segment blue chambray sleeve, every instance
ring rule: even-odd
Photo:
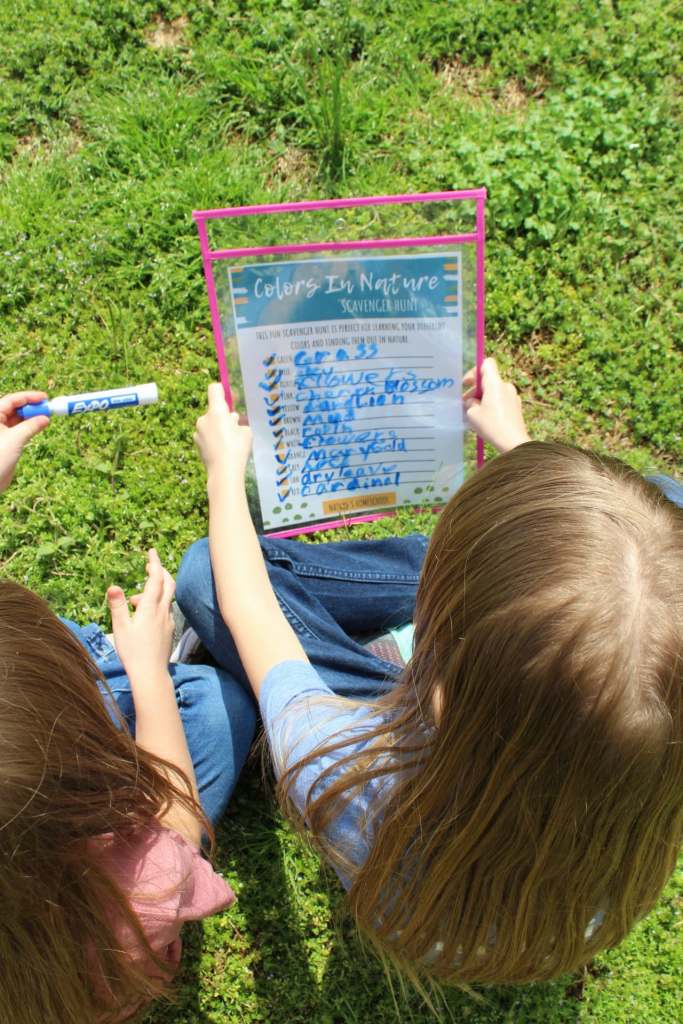
[[[310,663],[302,661],[285,661],[272,668],[263,682],[260,695],[260,708],[277,777],[339,732],[353,726],[357,720],[357,714],[345,714],[340,708],[334,694]],[[329,757],[315,762],[300,773],[301,778],[292,794],[295,803],[302,811],[309,788],[314,784],[322,769],[329,761]]]
[[[367,712],[362,708],[345,708],[309,662],[287,660],[271,669],[263,683],[260,695],[260,708],[277,777],[333,737],[348,738],[366,731],[370,724]],[[354,798],[330,828],[329,838],[357,865],[365,860],[372,838],[368,812],[374,796],[374,786],[368,786]],[[320,781],[322,773],[331,768],[322,785],[331,783],[341,773],[333,768],[339,760],[360,747],[351,743],[342,749],[318,757],[296,774],[290,794],[293,803],[303,815],[310,792],[316,797],[323,792]],[[341,881],[348,887],[348,879],[340,874]]]

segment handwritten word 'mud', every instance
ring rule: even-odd
[[[303,419],[303,428],[315,425],[320,425],[324,426],[328,429],[345,429],[344,424],[355,420],[355,414],[353,409],[345,409],[340,411],[332,410],[327,410],[323,413],[307,413]]]

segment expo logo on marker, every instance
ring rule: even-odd
[[[112,398],[103,398],[87,400],[80,399],[69,404],[69,414],[74,414],[90,412],[103,411],[115,406],[117,407],[137,404],[137,396],[135,394],[131,394]]]

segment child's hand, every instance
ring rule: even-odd
[[[162,672],[166,673],[171,649],[174,627],[171,604],[175,589],[175,583],[172,577],[162,566],[156,549],[149,549],[146,570],[148,577],[142,593],[130,598],[136,610],[131,617],[124,591],[118,586],[108,587],[107,596],[110,609],[116,650],[129,676],[136,679],[155,678]]]
[[[486,358],[481,365],[481,377],[482,391],[481,398],[476,398],[476,370],[472,369],[463,377],[463,384],[470,389],[463,394],[463,399],[467,420],[470,426],[476,433],[502,453],[530,440],[524,421],[520,398],[514,385],[501,379],[496,362],[493,358]]]
[[[24,404],[39,402],[47,398],[47,394],[40,391],[26,391],[7,395],[0,399],[0,492],[4,491],[12,481],[17,462],[25,446],[31,438],[48,426],[50,421],[48,416],[40,416],[26,420],[19,417],[16,410]]]
[[[208,474],[216,470],[229,470],[243,480],[252,443],[252,432],[248,426],[240,425],[238,413],[230,412],[226,403],[223,388],[220,383],[211,383],[208,388],[208,411],[197,420],[194,439]]]

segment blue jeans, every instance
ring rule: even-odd
[[[216,823],[225,809],[250,749],[256,725],[256,709],[249,695],[224,672],[213,667],[201,665],[170,664],[169,671],[174,684],[177,704],[193,763],[203,810],[211,822]],[[135,714],[130,684],[122,664],[113,646],[97,625],[91,624],[81,627],[68,620],[63,620],[81,643],[103,673],[114,700],[134,736]],[[106,704],[112,700],[104,686],[100,686]]]
[[[396,665],[373,656],[348,635],[376,634],[412,619],[420,569],[427,543],[427,538],[418,536],[377,541],[312,544],[264,539],[261,543],[270,578],[284,613],[299,636],[309,658],[336,693],[362,698],[375,696],[400,673]],[[252,744],[256,732],[257,708],[234,644],[218,609],[206,538],[193,544],[184,557],[177,577],[176,596],[181,609],[220,668],[172,663],[169,668],[205,814],[214,824],[225,810]],[[134,705],[129,680],[112,644],[95,623],[82,627],[63,619],[99,667],[132,734],[135,728]],[[112,700],[102,687],[105,702]]]
[[[412,621],[418,582],[428,539],[421,535],[372,541],[341,541],[311,544],[290,540],[259,538],[269,577],[282,611],[299,638],[310,661],[335,694],[367,700],[381,693],[401,672],[397,666],[370,653],[356,638],[375,635]],[[246,690],[250,689],[234,643],[219,611],[206,537],[192,545],[183,557],[176,581],[176,596],[179,606],[216,662]]]

